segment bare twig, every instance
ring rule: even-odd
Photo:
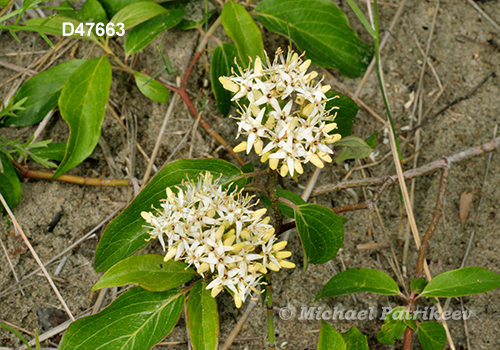
[[[16,272],[13,266],[9,256],[6,248],[4,244],[2,239],[0,239],[0,243],[4,252],[10,268],[17,283],[19,283],[19,280]],[[22,295],[25,296],[23,289],[20,287],[19,289]]]
[[[237,323],[229,335],[226,341],[222,347],[221,350],[229,350],[229,349],[246,321],[257,304],[257,302],[252,298],[249,303],[244,313],[238,321]]]

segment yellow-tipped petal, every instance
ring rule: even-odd
[[[219,81],[223,86],[223,88],[230,91],[235,93],[239,92],[240,88],[239,86],[230,80],[224,77],[219,77]]]
[[[256,153],[259,154],[262,152],[263,146],[263,141],[261,139],[257,139],[254,143],[254,148]]]
[[[267,209],[266,208],[262,208],[258,210],[257,210],[252,213],[252,218],[260,217],[260,216],[264,215],[267,211]]]
[[[264,163],[268,160],[271,153],[272,152],[266,152],[266,153],[262,155],[260,160],[263,164]]]
[[[217,211],[213,208],[209,210],[208,210],[206,214],[208,217],[213,218],[215,216],[216,212]]]
[[[280,174],[283,178],[284,177],[287,175],[289,169],[287,164],[285,164],[287,163],[283,164],[280,170]]]
[[[273,129],[275,125],[275,121],[276,121],[274,116],[272,115],[270,115],[267,120],[265,124],[265,127],[269,129]]]
[[[275,264],[272,262],[270,262],[267,267],[271,270],[276,272],[280,270],[280,267]]]
[[[282,268],[286,268],[290,269],[295,268],[295,264],[291,262],[283,260],[279,262],[281,263],[280,264]]]
[[[306,71],[309,67],[311,63],[311,60],[309,59],[307,60],[299,66],[300,73],[301,72],[302,72]]]
[[[164,261],[166,262],[173,258],[176,255],[177,251],[177,246],[173,246],[175,247],[170,248],[165,257],[164,256]]]
[[[289,251],[279,251],[281,252],[277,252],[275,255],[277,259],[284,259],[289,257],[293,254]]]
[[[232,252],[236,254],[240,252],[242,248],[243,249],[245,247],[245,243],[242,242],[240,243],[235,244],[231,247],[233,247]]]
[[[225,227],[224,226],[220,226],[216,231],[215,236],[216,241],[217,241],[221,239],[224,233],[225,229]]]
[[[269,165],[272,170],[276,170],[278,166],[279,162],[279,159],[277,158],[269,158]]]
[[[257,117],[259,114],[261,110],[255,105],[253,104],[251,104],[250,107],[251,112],[254,117]]]
[[[250,231],[249,231],[245,229],[241,231],[240,236],[240,237],[244,239],[248,239],[250,236]]]
[[[326,142],[326,143],[331,144],[336,142],[340,140],[343,137],[339,134],[332,134],[334,135],[330,135],[330,137]]]
[[[261,58],[259,57],[257,57],[254,64],[254,73],[259,75],[262,74],[262,65]]]
[[[207,263],[202,263],[198,269],[197,268],[197,273],[200,274],[204,273],[205,272],[209,269],[210,265]]]
[[[294,160],[294,165],[295,169],[297,172],[297,173],[301,174],[303,173],[303,169],[302,165],[299,160]]]
[[[239,308],[242,306],[242,301],[241,297],[237,294],[235,294],[234,299],[235,305],[238,309]]]
[[[148,212],[143,211],[142,213],[141,211],[141,215],[145,221],[146,220],[149,224],[151,221],[151,219],[152,215]]]
[[[326,133],[328,133],[338,128],[337,123],[330,123],[325,126],[324,131]]]
[[[273,249],[274,251],[278,251],[284,249],[286,247],[287,243],[287,241],[281,241],[273,245]]]
[[[304,117],[308,117],[311,113],[314,108],[314,104],[310,103],[303,108],[301,113]]]
[[[211,293],[211,295],[214,299],[223,289],[223,287],[219,285],[214,287],[213,286]]]
[[[242,142],[233,149],[236,153],[244,151],[247,149],[247,141],[244,141]]]
[[[311,158],[310,160],[311,162],[312,163],[319,168],[323,168],[324,166],[323,162],[320,159],[315,153]]]
[[[321,87],[321,91],[324,93],[328,92],[331,88],[331,86],[329,85],[325,85]]]
[[[234,242],[236,238],[236,237],[237,236],[233,235],[229,237],[223,242],[224,247],[225,246],[232,246],[232,245]]]

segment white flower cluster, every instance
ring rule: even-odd
[[[322,161],[331,162],[332,150],[326,145],[334,143],[341,139],[341,134],[328,134],[338,127],[333,121],[337,114],[331,114],[332,110],[326,110],[327,98],[325,94],[331,87],[314,81],[318,74],[314,71],[307,73],[311,60],[302,61],[301,56],[290,50],[284,59],[283,52],[279,48],[272,64],[267,54],[265,66],[259,57],[255,58],[254,69],[249,68],[244,71],[238,66],[239,74],[233,72],[233,76],[218,78],[224,88],[236,94],[232,100],[237,101],[243,98],[248,100],[248,106],[244,105],[239,108],[238,136],[243,133],[248,138],[234,149],[237,153],[246,149],[247,155],[253,147],[263,163],[269,160],[269,165],[273,170],[279,168],[280,174],[285,177],[288,172],[293,177],[295,171],[300,174],[304,171],[301,164],[310,162],[320,168],[324,166]],[[265,146],[264,140],[269,140]]]
[[[161,209],[155,208],[155,212],[141,212],[142,217],[149,223],[151,238],[158,239],[166,254],[164,261],[172,259],[185,261],[189,265],[193,265],[202,276],[209,275],[212,279],[206,289],[211,289],[213,298],[225,287],[229,288],[233,293],[235,304],[239,308],[251,291],[255,291],[262,276],[270,270],[277,271],[281,268],[294,268],[294,264],[283,259],[291,256],[290,252],[282,251],[288,242],[282,241],[276,244],[275,230],[269,223],[270,217],[262,218],[267,209],[250,210],[256,204],[250,204],[252,197],[242,195],[241,191],[228,192],[219,183],[219,179],[214,180],[211,173],[207,172],[199,177],[197,183],[190,180],[183,182],[183,188],[177,187],[178,193],[174,193],[170,188],[166,188],[167,198],[161,205]]]

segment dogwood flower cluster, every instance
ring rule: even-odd
[[[295,172],[301,174],[303,170],[302,164],[310,162],[320,168],[324,166],[323,162],[331,162],[332,150],[327,146],[341,139],[341,134],[329,134],[338,127],[334,121],[336,115],[331,112],[339,107],[327,110],[325,105],[329,99],[324,95],[332,87],[314,81],[318,74],[314,71],[307,73],[311,60],[302,61],[301,56],[290,50],[285,58],[279,48],[272,63],[266,53],[264,64],[258,56],[254,62],[253,69],[242,70],[236,63],[239,72],[229,77],[220,77],[219,80],[224,88],[234,93],[233,101],[237,101],[239,106],[238,138],[241,134],[247,135],[247,140],[234,147],[236,152],[246,150],[247,154],[254,148],[263,163],[269,160],[269,165],[273,170],[278,169],[282,177],[289,173],[293,177]],[[248,101],[248,105],[238,103],[245,97]]]
[[[256,203],[250,204],[252,197],[243,196],[241,191],[223,189],[218,179],[214,180],[209,171],[200,175],[197,182],[188,180],[183,182],[183,188],[176,186],[177,195],[170,188],[166,189],[167,199],[162,202],[161,208],[157,208],[152,212],[141,212],[142,216],[149,225],[151,239],[158,239],[166,254],[164,260],[182,260],[195,268],[200,275],[211,279],[207,287],[214,298],[226,287],[232,291],[236,307],[240,307],[252,290],[256,291],[262,277],[268,270],[277,271],[281,268],[294,268],[294,264],[283,259],[291,257],[291,252],[283,251],[287,243],[283,241],[276,243],[275,229],[269,224],[270,218],[264,216],[267,209],[251,210]]]

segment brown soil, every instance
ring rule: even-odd
[[[500,273],[498,228],[500,223],[500,164],[498,155],[494,153],[486,183],[484,177],[488,156],[478,157],[456,165],[451,170],[444,211],[428,254],[428,262],[433,275],[460,267],[477,214],[476,234],[465,266],[481,266]],[[46,262],[83,235],[126,202],[132,191],[125,188],[96,188],[46,181],[28,180],[22,186],[24,195],[14,213],[41,259]],[[441,1],[429,56],[446,91],[431,109],[431,115],[455,99],[466,94],[490,72],[498,71],[500,39],[498,31],[464,0]],[[500,122],[499,77],[491,77],[473,96],[451,108],[421,130],[423,144],[419,154],[419,167],[442,156],[488,142],[492,137],[493,126]],[[397,127],[408,126],[411,109],[404,108],[411,91],[417,90],[422,56],[416,44],[416,38],[425,51],[436,1],[409,1],[382,54],[386,85]],[[359,252],[356,247],[359,243],[391,242],[401,266],[407,222],[401,215],[398,189],[394,187],[383,194],[378,204],[384,228],[373,210],[346,213],[344,250],[331,262],[336,271],[354,267],[377,268],[395,277],[389,261],[393,257],[389,248]],[[279,308],[317,307],[359,310],[401,305],[401,299],[365,293],[314,302],[314,297],[334,273],[329,265],[311,266],[303,273],[303,254],[298,236],[294,231],[289,245],[298,268],[273,275],[275,305]],[[35,276],[22,283],[24,296],[17,290],[1,298],[0,319],[32,331],[35,327],[42,332],[66,320],[61,305],[44,277]],[[151,154],[168,105],[151,102],[140,93],[128,76],[115,70],[110,98],[122,116],[136,116],[138,128],[137,140],[147,154]],[[98,294],[89,291],[100,276],[92,269],[93,255],[99,239],[94,236],[72,251],[56,283],[73,314],[77,315],[94,306]],[[467,321],[468,335],[472,349],[500,349],[500,289],[484,294],[463,298],[464,306],[476,314]],[[162,41],[177,72],[182,72],[200,38],[197,31],[171,30],[138,55],[134,68],[153,73],[162,66],[155,48]],[[282,320],[276,312],[277,349],[316,349],[320,321]],[[206,113],[208,123],[234,146],[235,124],[218,115],[210,88],[205,83],[207,75],[203,58],[193,72],[189,86],[191,97],[200,101],[208,94]],[[432,217],[439,183],[439,172],[416,179],[414,210],[419,230],[423,234]],[[155,163],[160,168],[192,125],[193,119],[179,99]],[[21,279],[38,266],[19,238],[12,234],[13,225],[4,217],[0,225],[1,239],[6,246],[17,274]],[[113,116],[107,112],[102,131],[117,165],[116,176],[126,177],[128,150],[125,132]],[[240,333],[233,349],[263,349],[267,335],[265,309],[259,306],[253,312]],[[216,157],[234,161],[201,127],[193,139],[189,138],[173,159],[187,157],[193,144],[193,158]],[[391,150],[384,142],[384,127],[361,107],[354,127],[353,134],[366,137],[378,130],[377,162]],[[0,35],[0,53],[48,50],[48,45],[36,34],[19,32],[20,44],[5,32]],[[354,325],[368,337],[371,349],[401,349],[401,340],[394,346],[383,346],[375,340],[383,321],[331,321],[337,330],[344,332]],[[218,297],[221,325],[220,339],[225,339],[245,309],[236,310],[228,293]],[[99,145],[92,156],[69,173],[95,177],[112,175]],[[362,189],[326,194],[310,200],[330,207],[356,203],[365,199]],[[385,119],[384,109],[374,72],[359,97]],[[65,123],[57,112],[40,137],[58,142],[64,141],[69,133]],[[339,181],[347,174],[347,166],[332,164],[321,173],[317,186]],[[450,320],[448,324],[457,349],[467,349],[467,338],[463,322]],[[461,225],[459,215],[459,198],[464,191],[474,191],[472,208],[466,223]],[[423,108],[424,112],[439,91],[433,73],[428,70],[424,78],[425,98]],[[380,6],[381,28],[387,28],[396,11],[399,1],[390,0]],[[378,176],[395,173],[394,166],[389,156],[379,165],[366,169],[366,176]],[[16,282],[2,252],[0,274],[0,292]],[[2,56],[1,60],[25,67],[38,58],[39,53],[14,56]],[[265,49],[272,53],[277,46],[286,47],[286,40],[264,30]],[[1,130],[4,137],[28,139],[37,127]],[[313,170],[308,167],[298,182],[285,180],[285,187],[300,194]],[[340,82],[354,92],[361,79],[347,79],[334,72],[335,79],[328,82],[339,91],[344,91],[335,83]],[[339,5],[348,15],[351,24],[366,41],[370,40],[344,0]],[[411,238],[407,267],[406,284],[413,277],[417,254]],[[477,2],[493,18],[500,22],[500,7],[496,1]],[[165,341],[173,342],[187,339],[183,319]],[[18,346],[20,342],[10,333],[0,330],[0,346]],[[141,179],[148,162],[136,151],[135,177]],[[82,59],[89,53],[90,43],[79,42],[74,55]],[[59,211],[64,215],[52,233],[48,231],[49,224]],[[17,73],[0,66],[0,83]],[[15,81],[0,87],[0,95],[3,101]],[[415,151],[408,146],[403,149],[403,158],[410,157]],[[460,300],[452,299],[450,309],[461,309]],[[157,349],[187,349],[185,345],[157,347]],[[52,64],[70,59],[71,49]],[[107,294],[104,306],[111,301],[116,292]],[[53,275],[59,261],[47,267]],[[227,41],[220,28],[215,36]],[[357,170],[350,178],[359,178],[363,175]],[[95,47],[89,57],[101,55]],[[174,76],[163,75],[162,79],[174,81]],[[57,344],[61,337],[55,337],[50,340]],[[348,168],[354,167],[358,163],[348,162]],[[482,196],[480,211],[476,209]]]

